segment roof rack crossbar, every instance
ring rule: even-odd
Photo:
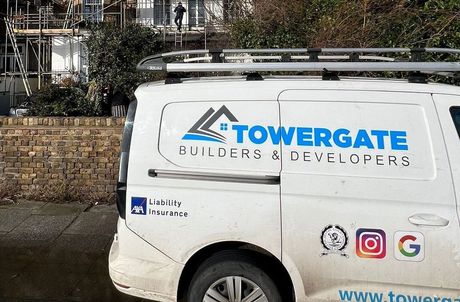
[[[448,62],[424,61],[424,54],[429,53],[460,55],[460,49],[428,48],[298,48],[296,49],[227,49],[178,51],[155,55],[147,57],[140,61],[137,68],[142,71],[191,72],[254,72],[287,71],[295,72],[320,71],[327,70],[332,72],[349,71],[359,72],[372,71],[413,72],[445,74],[460,72],[460,62]],[[397,58],[388,57],[389,54],[398,54]]]
[[[281,63],[221,63],[217,64],[209,63],[199,63],[195,64],[181,63],[175,63],[167,64],[166,71],[171,72],[215,72],[219,71],[226,72],[253,72],[276,71],[293,71],[297,72],[304,71],[322,71],[325,69],[329,71],[409,71],[434,72],[439,71],[450,72],[460,71],[460,63],[454,62],[283,62]]]
[[[225,53],[308,53],[312,52],[329,53],[409,53],[415,48],[291,48],[293,49],[288,48],[284,49],[223,49],[222,52]],[[460,49],[440,48],[418,48],[424,51],[430,53],[441,53],[460,54]]]
[[[288,62],[294,60],[304,60],[308,61],[311,56],[305,55],[285,55],[256,56],[246,55],[240,56],[234,55],[236,56],[231,56],[225,57],[225,61],[233,61],[237,60],[241,61],[248,60],[275,60],[283,62]],[[391,62],[395,61],[395,58],[380,56],[372,55],[374,56],[363,55],[359,55],[357,60],[366,61],[384,61]],[[318,56],[318,60],[350,60],[350,55],[327,55],[325,56]],[[183,63],[206,61],[211,62],[212,57],[208,56],[204,56],[200,57],[184,58]]]

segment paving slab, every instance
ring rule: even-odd
[[[52,252],[68,251],[72,253],[90,253],[99,254],[104,253],[107,245],[112,240],[113,236],[112,234],[108,235],[80,234],[71,234],[63,233],[59,238],[54,241],[52,248]]]
[[[17,274],[14,276],[0,276],[0,297],[15,298],[33,298],[44,299],[53,298],[55,299],[64,298],[72,292],[79,280],[84,278],[85,274],[67,273],[57,270],[46,270],[41,273],[33,272],[26,272]],[[53,284],[59,285],[54,287]]]
[[[110,212],[109,213],[103,212],[84,212],[79,215],[79,217],[65,230],[64,234],[80,234],[103,235],[113,235],[116,231],[116,227],[118,218],[118,214]]]
[[[3,232],[7,233],[11,231],[16,227],[22,223],[26,218],[30,216],[32,210],[30,209],[5,208],[1,209],[0,210],[0,233]]]
[[[20,299],[9,298],[5,298],[0,300],[2,302],[111,302],[109,301],[89,300],[83,300],[82,298],[76,297],[68,297],[62,298],[62,297],[57,299],[49,298],[42,299],[38,298]],[[153,301],[148,301],[151,302]]]
[[[40,259],[39,261],[35,261],[22,268],[23,269],[19,271],[22,273],[28,272],[36,274],[41,274],[44,272],[59,272],[63,275],[68,273],[72,273],[80,275],[86,275],[94,265],[95,259],[87,260],[82,260],[83,258],[75,254],[73,254],[72,260],[64,262],[62,261],[57,262],[55,261],[50,261],[50,258],[44,259]],[[64,258],[70,260],[70,255]]]
[[[4,248],[15,248],[19,249],[20,255],[27,255],[22,251],[34,250],[38,250],[46,247],[52,244],[53,238],[45,240],[33,240],[21,238],[13,237],[5,234],[0,242],[0,249],[2,252]]]
[[[37,215],[61,216],[73,215],[77,215],[84,211],[85,210],[91,206],[87,204],[69,203],[71,204],[60,204],[48,203],[43,206],[32,211],[32,214]]]
[[[97,301],[126,302],[143,301],[141,299],[123,294],[123,293],[113,290],[114,287],[110,279],[105,277],[102,275],[89,274],[80,281],[72,292],[70,296],[73,297],[78,297],[85,301]]]
[[[7,263],[8,262],[16,262],[20,265],[24,264],[29,264],[40,257],[43,247],[37,246],[27,246],[27,244],[20,244],[16,241],[0,241],[0,248],[1,252],[0,263],[3,261]]]
[[[88,272],[96,265],[96,261],[101,254],[82,253],[80,252],[72,251],[68,249],[63,250],[52,247],[48,247],[42,250],[45,252],[38,253],[40,256],[33,259],[33,260],[24,270],[31,270],[38,271],[43,265],[46,272],[48,266],[51,269],[60,268],[64,271],[71,271],[79,273],[84,273]]]
[[[20,261],[16,258],[6,257],[7,256],[3,254],[6,252],[2,249],[2,257],[0,257],[0,270],[1,274],[12,274],[10,275],[16,274],[24,269],[30,262],[31,261]]]
[[[88,274],[102,275],[106,275],[109,276],[108,263],[108,258],[109,250],[107,250],[102,257],[97,257],[90,268],[88,272]]]
[[[51,216],[31,215],[13,230],[6,235],[2,236],[2,240],[0,240],[0,245],[5,242],[16,241],[18,244],[23,243],[34,245],[40,241],[51,242],[61,234],[67,226],[71,224],[76,217],[76,215],[59,216]]]
[[[33,210],[38,209],[46,204],[46,202],[23,200],[22,199],[13,203],[1,204],[0,205],[0,209],[8,208],[9,209],[16,209]]]
[[[114,213],[118,213],[116,204],[102,204],[98,205],[95,205],[88,209],[89,212],[101,212]]]

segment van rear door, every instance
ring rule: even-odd
[[[361,302],[398,302],[421,301],[426,302],[451,301],[457,300],[460,287],[459,234],[451,172],[437,113],[430,94],[362,91],[326,90],[297,90],[283,92],[280,96],[281,123],[288,133],[295,132],[293,141],[282,144],[283,167],[281,175],[283,262],[294,263],[302,277],[306,296],[315,300]],[[451,140],[453,144],[454,129],[448,108],[444,106],[445,120],[449,122]],[[457,144],[452,150],[459,158],[460,152]]]
[[[434,94],[433,97],[438,113],[442,128],[446,146],[449,155],[449,159],[456,194],[457,210],[458,215],[460,218],[460,96],[452,95],[446,95]],[[460,259],[460,238],[458,238],[457,257]],[[460,266],[460,260],[458,266]]]

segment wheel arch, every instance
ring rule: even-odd
[[[295,289],[291,277],[281,261],[268,251],[258,246],[246,242],[234,241],[228,241],[226,242],[220,242],[211,244],[202,248],[193,254],[193,256],[188,259],[181,274],[178,285],[177,296],[178,301],[184,301],[188,288],[189,283],[194,273],[203,262],[214,254],[225,251],[239,251],[252,257],[263,265],[263,269],[269,274],[280,287],[281,292],[282,290],[283,301],[295,301]]]

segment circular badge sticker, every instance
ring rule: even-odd
[[[348,239],[345,229],[338,225],[329,225],[322,231],[321,238],[321,242],[323,246],[326,250],[323,254],[336,253],[342,254],[343,251],[346,247],[348,243]]]

